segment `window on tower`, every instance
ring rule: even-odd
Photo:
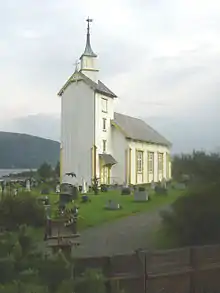
[[[105,118],[103,118],[103,131],[106,131],[106,125],[107,119]]]
[[[105,140],[103,140],[103,153],[107,152],[106,151],[106,145],[107,141]]]
[[[108,106],[107,101],[108,103],[107,99],[103,98],[101,100],[102,106],[101,104],[102,108],[102,112],[103,112],[107,113],[108,111]]]

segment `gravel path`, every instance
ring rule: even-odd
[[[87,229],[81,233],[80,241],[81,243],[80,247],[73,250],[73,254],[79,256],[98,256],[118,254],[130,252],[140,248],[144,249],[152,247],[152,234],[158,226],[161,220],[160,215],[161,210],[165,210],[169,209],[169,206],[165,206],[155,211],[135,215],[124,218],[111,223],[107,223],[97,227]]]

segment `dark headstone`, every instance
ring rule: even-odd
[[[103,184],[99,187],[101,187],[101,192],[107,192],[108,190],[108,186],[105,184]]]
[[[85,203],[90,202],[88,195],[82,195],[82,201],[80,202]]]
[[[41,192],[42,195],[49,195],[49,193],[50,193],[48,188],[44,188],[46,189],[42,189]]]
[[[121,195],[130,195],[131,193],[131,191],[129,187],[123,187],[121,190]]]
[[[159,195],[166,195],[167,193],[167,189],[159,185],[156,185],[155,188],[155,193]]]
[[[71,184],[66,183],[62,183],[60,187],[60,194],[64,195],[68,195],[71,199],[72,200],[77,199],[78,197],[78,191],[77,187]]]

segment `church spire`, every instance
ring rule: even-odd
[[[82,58],[83,56],[96,57],[98,56],[93,52],[93,51],[91,47],[90,38],[90,24],[93,20],[88,17],[86,21],[87,21],[87,31],[86,44],[84,52],[81,57]]]
[[[81,63],[81,67],[80,72],[82,73],[94,81],[97,82],[98,78],[97,74],[99,70],[97,68],[97,63],[96,65],[97,60],[97,56],[93,51],[91,47],[90,38],[90,24],[92,21],[93,20],[88,17],[88,19],[86,20],[88,24],[87,27],[87,31],[86,46],[83,54],[81,55],[80,59]]]

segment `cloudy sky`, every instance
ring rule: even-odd
[[[116,107],[118,111],[143,118],[173,142],[175,151],[188,151],[194,148],[214,149],[220,145],[220,135],[217,130],[217,126],[220,122],[220,59],[220,0],[214,0],[93,0],[72,1],[68,0],[10,0],[6,1],[0,0],[1,17],[0,22],[0,77],[1,94],[0,103],[1,112],[0,119],[0,130],[25,132],[59,139],[59,123],[60,101],[56,94],[65,81],[74,70],[74,62],[81,54],[85,45],[86,19],[88,15],[94,19],[92,26],[92,47],[99,57],[100,77],[119,97]]]

